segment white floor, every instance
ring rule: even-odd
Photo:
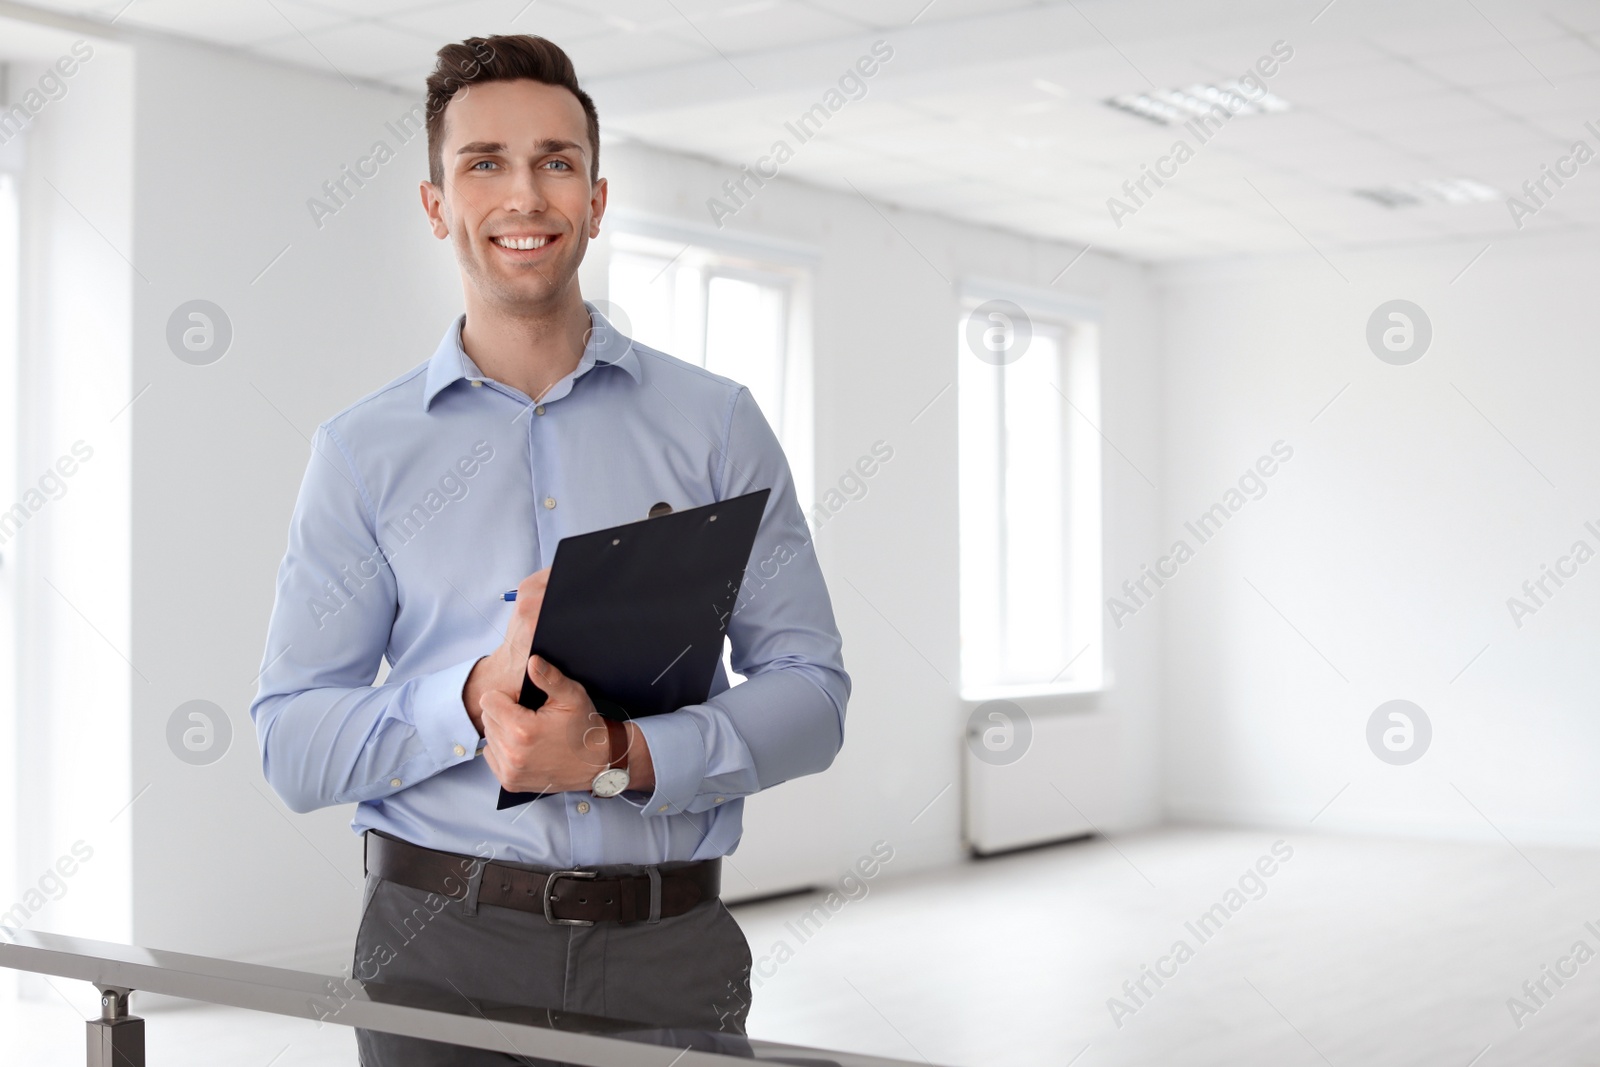
[[[756,996],[750,1031],[758,1037],[972,1067],[1167,1065],[1438,1065],[1444,1067],[1593,1064],[1600,1054],[1600,961],[1586,961],[1559,987],[1548,977],[1536,1003],[1521,987],[1583,942],[1600,953],[1600,891],[1600,851],[1190,829],[1167,830],[1029,852],[896,880],[883,876],[817,927],[799,924],[818,899],[795,898],[735,908],[765,978]],[[152,1012],[147,1023],[151,1067],[354,1067],[353,1043],[347,1030],[217,1009]],[[31,1067],[76,1067],[82,1062],[82,1021],[93,1009],[92,989],[57,982],[63,992],[0,1021],[0,1062]],[[1293,855],[1231,900],[1225,896],[1280,837]],[[1181,941],[1193,957],[1160,965],[1170,976],[1133,997],[1122,990]],[[1185,925],[1219,901],[1236,907],[1204,941]],[[1528,1006],[1518,1026],[1506,1003],[1514,996]],[[1114,996],[1127,1005],[1118,1026],[1106,1002]],[[779,941],[793,952],[779,964]]]

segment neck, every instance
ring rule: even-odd
[[[469,289],[461,342],[466,353],[486,376],[517,389],[536,401],[555,383],[573,371],[580,362],[591,322],[575,279],[563,296],[546,307],[532,311],[509,310],[485,302]]]

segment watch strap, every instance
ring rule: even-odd
[[[625,724],[612,719],[607,718],[605,722],[609,740],[609,758],[608,769],[620,769],[626,766],[629,744],[628,736]]]

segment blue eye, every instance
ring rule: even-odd
[[[549,161],[547,165],[565,167],[563,168],[572,169],[566,161],[558,159]]]
[[[470,169],[477,169],[482,166],[494,166],[493,161],[485,160],[480,160],[473,164]]]

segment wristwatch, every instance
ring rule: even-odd
[[[597,774],[591,785],[591,794],[598,798],[614,797],[627,789],[630,781],[627,767],[628,739],[626,727],[623,723],[607,718],[605,722],[608,735],[610,760],[608,766]]]

